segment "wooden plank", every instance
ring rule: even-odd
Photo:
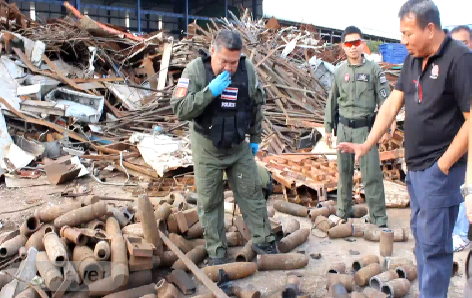
[[[178,248],[170,241],[166,235],[159,231],[160,236],[163,241],[178,257],[197,278],[218,298],[230,298],[206,275]]]
[[[170,58],[172,51],[173,44],[172,43],[166,43],[164,46],[163,56],[161,61],[159,73],[159,79],[157,89],[162,91],[165,87],[165,85],[167,78],[168,69],[170,61]]]

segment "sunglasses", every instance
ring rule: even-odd
[[[348,41],[344,42],[344,46],[350,48],[353,46],[357,47],[361,45],[362,40],[359,39],[359,40]]]

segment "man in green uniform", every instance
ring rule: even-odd
[[[265,101],[265,95],[258,81],[253,65],[241,55],[242,41],[237,31],[221,30],[213,42],[210,56],[203,53],[201,57],[191,61],[183,72],[172,98],[173,110],[179,120],[191,120],[191,142],[198,196],[198,213],[204,232],[211,264],[221,264],[227,262],[227,242],[224,225],[223,171],[226,170],[231,188],[242,212],[243,218],[251,232],[253,250],[259,254],[270,254],[277,253],[275,241],[267,214],[266,202],[263,196],[261,181],[253,155],[256,155],[261,138],[262,126],[262,105]],[[247,133],[250,137],[250,145],[245,141]]]
[[[362,56],[364,43],[360,29],[353,26],[346,28],[342,35],[343,48],[347,56],[347,61],[342,63],[335,71],[335,76],[332,82],[330,95],[326,105],[325,116],[326,142],[331,147],[332,131],[337,124],[337,142],[343,142],[364,143],[374,122],[376,105],[380,107],[390,93],[389,85],[384,73],[377,64],[367,60]],[[386,213],[383,177],[380,167],[378,147],[373,147],[368,154],[361,158],[360,164],[366,199],[370,210],[370,222],[380,227],[387,226],[388,220]],[[343,218],[353,217],[352,204],[352,179],[354,171],[354,155],[337,152],[337,159],[339,172],[337,205],[338,215]],[[335,123],[335,109],[339,107],[339,124]]]

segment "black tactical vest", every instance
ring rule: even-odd
[[[202,114],[194,119],[194,129],[208,138],[212,140],[214,147],[226,149],[231,147],[244,141],[246,133],[250,126],[252,118],[252,103],[249,96],[248,79],[245,61],[245,57],[241,57],[236,72],[232,75],[231,84],[220,96],[214,98],[212,102],[206,107]],[[204,56],[202,58],[206,74],[207,84],[215,78],[211,65],[211,56]]]

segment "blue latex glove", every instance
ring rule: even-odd
[[[229,72],[228,71],[224,71],[217,77],[210,82],[208,86],[209,88],[212,93],[213,97],[216,97],[222,94],[223,90],[227,88],[231,83],[231,77]]]
[[[258,144],[256,143],[250,143],[250,145],[253,156],[256,156],[258,149]]]

